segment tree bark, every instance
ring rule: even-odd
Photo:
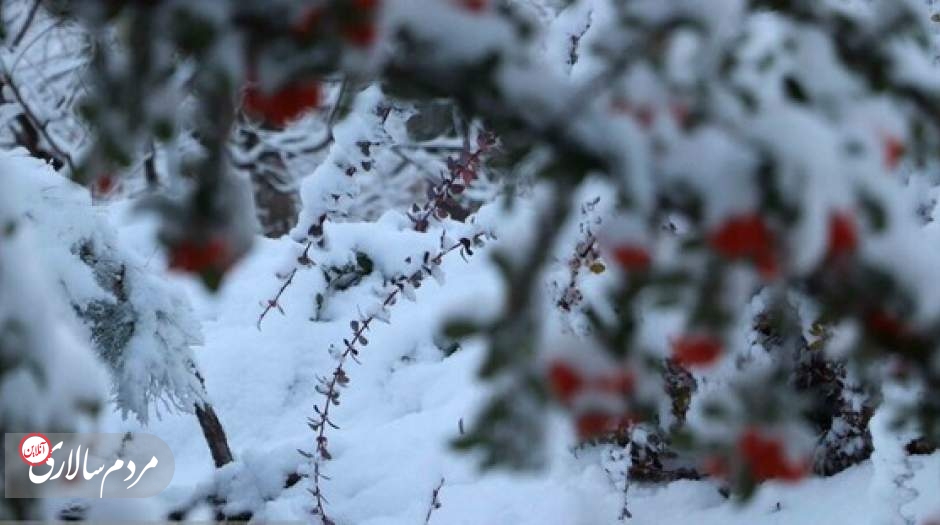
[[[201,427],[214,462],[217,469],[228,463],[232,462],[233,458],[224,429],[213,408],[210,404],[207,403],[202,405],[198,404],[195,406],[197,418]]]

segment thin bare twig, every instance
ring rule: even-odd
[[[27,16],[27,18],[19,31],[13,40],[11,47],[16,48],[19,44],[31,25],[40,6],[41,0],[35,0]]]
[[[432,496],[430,504],[428,508],[425,521],[425,525],[429,525],[432,515],[433,511],[441,507],[441,503],[439,499],[439,494],[446,480],[442,477],[437,485],[432,491]]]
[[[326,134],[322,140],[310,147],[299,150],[298,153],[307,154],[317,153],[332,144],[334,140],[333,128],[337,117],[349,88],[349,82],[347,78],[343,78],[340,85],[340,91],[328,117],[326,125],[327,129]]]
[[[74,175],[76,171],[73,160],[70,155],[57,144],[48,131],[47,126],[48,122],[41,122],[32,109],[26,102],[21,92],[11,77],[4,61],[0,57],[0,68],[3,72],[3,80],[7,85],[26,117],[47,142],[54,153],[62,159],[68,167],[71,175]]]

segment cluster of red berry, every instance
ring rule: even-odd
[[[629,371],[619,370],[591,376],[579,372],[565,361],[557,360],[551,363],[548,372],[550,386],[553,394],[562,405],[572,408],[578,396],[590,394],[624,397],[632,393],[635,386],[635,378]],[[608,411],[591,408],[579,411],[575,421],[577,431],[580,439],[588,439],[630,427],[634,422],[634,418],[628,414],[612,414]]]
[[[756,427],[748,427],[739,436],[736,443],[737,458],[734,460],[716,456],[707,460],[704,469],[708,474],[716,478],[727,479],[736,474],[745,475],[755,482],[774,480],[789,482],[796,482],[806,477],[811,472],[811,462],[808,458],[792,459],[787,453],[782,440]],[[739,467],[736,473],[732,470],[731,464],[735,464]]]

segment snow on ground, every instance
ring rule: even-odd
[[[329,432],[334,459],[325,466],[330,479],[324,488],[332,515],[340,524],[372,525],[423,524],[434,487],[444,478],[439,507],[431,517],[431,524],[580,525],[616,523],[624,497],[609,482],[597,450],[570,450],[571,431],[561,419],[553,420],[552,464],[542,473],[525,476],[477,469],[472,458],[451,452],[446,443],[458,433],[460,419],[471,417],[485,392],[475,379],[475,369],[483,353],[479,343],[471,342],[446,359],[433,341],[433,329],[448,312],[491,312],[500,297],[498,275],[481,252],[467,263],[455,254],[443,263],[448,277],[443,288],[431,281],[417,291],[417,302],[401,302],[392,308],[391,325],[377,324],[359,364],[349,366],[351,381],[334,413],[341,430]],[[306,461],[295,450],[313,448],[313,433],[305,424],[316,401],[315,377],[328,371],[333,363],[326,349],[348,335],[350,319],[341,315],[327,321],[310,322],[314,300],[304,283],[317,278],[317,268],[303,270],[283,300],[286,316],[273,312],[258,331],[256,324],[262,301],[272,296],[280,283],[274,276],[290,260],[297,247],[287,238],[279,240],[259,239],[251,255],[236,268],[216,297],[209,296],[194,282],[175,277],[189,293],[203,323],[205,346],[195,351],[211,398],[227,433],[237,460],[217,476],[233,493],[228,510],[254,509],[258,518],[310,522],[311,496],[305,481],[283,490],[284,479]],[[633,524],[685,524],[870,523],[879,499],[871,497],[873,467],[868,462],[830,479],[814,479],[797,486],[765,485],[745,508],[723,498],[712,483],[683,481],[660,487],[630,487],[627,498]],[[176,473],[170,488],[161,496],[169,506],[179,505],[212,478],[212,463],[194,415],[165,414],[145,430],[162,437],[175,453]],[[922,521],[940,514],[940,454],[915,459],[915,475],[908,483],[918,494],[902,510]],[[153,245],[152,223],[122,216],[113,222],[123,225],[122,240],[139,251],[151,264],[162,264]],[[326,317],[377,301],[367,285],[337,295],[323,313]],[[135,421],[122,421],[116,412],[105,422],[108,431],[140,430]]]

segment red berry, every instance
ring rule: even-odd
[[[590,411],[578,416],[575,422],[578,437],[583,440],[592,438],[627,428],[634,424],[634,419],[628,415],[618,417],[607,413],[596,411]]]
[[[712,336],[703,334],[679,337],[672,344],[672,353],[673,357],[678,364],[684,367],[694,367],[707,366],[713,364],[721,355],[723,350],[721,342]]]
[[[898,165],[906,152],[906,146],[896,137],[892,135],[888,135],[883,138],[883,150],[884,162],[887,169],[893,171]]]
[[[265,94],[255,85],[250,85],[245,91],[243,102],[243,108],[247,114],[279,127],[283,127],[306,112],[318,106],[320,100],[321,88],[317,81],[293,81],[271,94]]]
[[[568,364],[561,361],[556,361],[551,364],[549,371],[549,380],[551,388],[556,397],[563,403],[568,403],[583,387],[583,380]]]
[[[202,273],[208,271],[218,271],[223,272],[229,268],[233,261],[232,254],[226,242],[220,238],[212,238],[205,242],[199,242],[191,240],[184,240],[172,246],[169,255],[169,269],[193,273]]]
[[[778,272],[774,238],[772,231],[768,228],[762,217],[756,214],[746,214],[731,218],[710,235],[709,243],[716,252],[730,259],[749,259],[757,266],[758,270],[764,278],[774,278]]]
[[[882,310],[877,310],[872,312],[867,316],[866,323],[868,329],[878,335],[894,339],[902,338],[908,335],[908,328],[896,317]]]
[[[758,481],[773,479],[779,479],[785,481],[797,481],[805,477],[808,472],[808,466],[803,462],[795,464],[787,459],[782,442],[776,439],[763,437],[757,429],[749,428],[743,433],[738,442],[738,449],[747,464],[751,474]]]
[[[623,270],[645,270],[650,266],[651,258],[646,249],[642,247],[631,245],[623,245],[616,247],[613,251],[613,257]]]
[[[587,439],[601,435],[614,429],[612,417],[606,414],[595,412],[591,412],[579,416],[576,420],[576,427],[577,433],[580,439]]]
[[[473,12],[481,12],[485,10],[488,4],[488,0],[461,0],[461,5],[467,10]]]
[[[345,39],[353,45],[357,47],[364,48],[370,47],[375,41],[377,33],[373,21],[358,21],[346,24],[342,28],[342,34]]]
[[[93,197],[105,197],[115,191],[119,185],[118,180],[113,176],[109,174],[101,175],[92,183],[91,190]]]
[[[614,394],[618,394],[623,395],[631,393],[634,389],[635,385],[635,377],[630,371],[623,371],[600,377],[596,382],[596,387],[599,391]]]
[[[856,248],[858,243],[858,237],[854,219],[852,215],[846,212],[837,212],[830,217],[829,230],[829,237],[828,256],[835,257],[853,252]]]
[[[710,243],[716,251],[729,258],[739,258],[752,257],[760,253],[768,251],[772,247],[773,239],[772,233],[758,214],[746,214],[729,219],[716,231],[710,236]]]

